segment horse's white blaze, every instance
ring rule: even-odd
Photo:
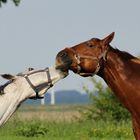
[[[4,88],[4,94],[2,95],[0,95],[0,126],[7,121],[14,112],[23,101],[30,97],[32,97],[36,95],[34,91],[24,77],[18,76],[17,75],[16,80],[15,80]],[[40,73],[36,73],[29,76],[30,81],[32,82],[34,86],[36,86],[43,83],[48,81],[46,72],[38,72]],[[59,80],[65,77],[66,75],[67,74],[55,69],[55,67],[50,67],[52,68],[49,68],[51,79],[53,84],[54,84]],[[39,94],[40,96],[44,94],[50,88],[48,85],[47,87],[39,92]],[[29,73],[31,72],[28,72],[25,74]]]

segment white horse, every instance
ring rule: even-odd
[[[7,83],[0,87],[0,126],[5,123],[16,110],[20,105],[22,102],[29,98],[39,98],[45,94],[48,89],[54,84],[61,79],[67,76],[68,74],[67,72],[63,72],[59,70],[55,69],[55,67],[51,67],[49,68],[48,68],[40,70],[32,70],[22,73],[20,73],[14,76],[13,75],[7,74],[1,75],[2,77],[7,79],[9,80]]]

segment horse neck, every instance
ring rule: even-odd
[[[138,61],[136,58],[129,54],[124,52],[122,52],[116,49],[113,49],[111,46],[107,54],[107,58],[106,61],[103,62],[103,65],[99,73],[99,76],[103,78],[108,85],[119,98],[124,105],[130,110],[131,110],[131,107],[130,103],[132,99],[128,97],[134,96],[130,94],[134,93],[134,91],[132,86],[134,83],[134,81],[132,81],[138,77],[140,78],[140,74],[139,76],[134,74],[136,69],[139,69],[136,67],[139,67],[140,69],[140,65],[136,64],[135,64],[131,61],[134,60]],[[133,72],[133,77],[132,78],[132,74]],[[135,70],[133,69],[135,66]]]
[[[125,81],[128,77],[128,73],[132,73],[130,72],[134,70],[132,70],[129,61],[130,63],[131,59],[136,59],[133,56],[127,53],[119,51],[120,50],[115,49],[110,46],[110,47],[107,53],[107,57],[105,61],[104,59],[103,66],[102,65],[101,70],[99,72],[99,76],[101,76],[107,83],[109,85],[112,87],[115,83],[115,85],[119,85],[121,83],[119,82]],[[127,71],[126,69],[127,67]]]
[[[30,93],[28,91],[26,92],[23,90],[22,85],[14,83],[10,83],[12,84],[7,85],[4,90],[5,93],[4,94],[0,96],[0,126],[8,120],[13,113],[18,107],[22,101],[26,99],[25,97]],[[20,89],[16,87],[20,87],[21,85],[21,89]],[[24,95],[25,92],[26,95]],[[24,84],[23,82],[22,84]]]

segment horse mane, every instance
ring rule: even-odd
[[[138,58],[125,51],[122,51],[117,48],[115,48],[111,47],[113,52],[114,52],[123,59],[123,60],[128,61],[132,59],[138,59]]]
[[[11,80],[2,85],[0,85],[0,95],[1,95],[5,94],[4,89],[5,87],[11,83]]]

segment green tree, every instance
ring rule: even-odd
[[[16,6],[18,6],[21,0],[12,0]],[[2,3],[7,3],[7,0],[0,0],[0,5],[1,7]]]
[[[98,81],[93,78],[91,78],[91,82],[94,84],[95,90],[93,91],[89,90],[85,85],[84,88],[85,92],[89,95],[91,102],[91,103],[82,114],[82,116],[83,114],[85,119],[95,119],[93,120],[101,119],[106,121],[109,120],[117,121],[126,120],[130,119],[130,115],[129,113],[123,106],[110,89],[111,88],[105,87],[104,87],[101,81]]]

